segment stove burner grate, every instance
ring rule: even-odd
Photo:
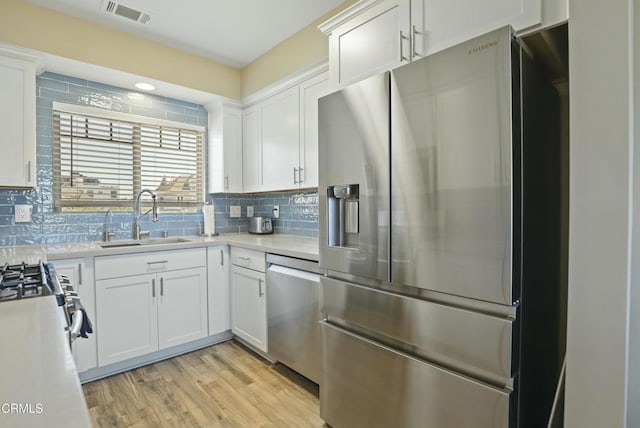
[[[13,265],[6,263],[0,270],[0,301],[12,300],[51,294],[51,290],[48,283],[48,272],[42,261],[36,264],[28,264],[24,263]]]

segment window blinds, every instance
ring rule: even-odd
[[[54,202],[57,207],[132,207],[136,196],[141,189],[150,189],[158,195],[157,201],[160,206],[191,207],[201,205],[204,200],[204,132],[153,123],[143,123],[54,110]]]

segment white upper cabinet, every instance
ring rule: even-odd
[[[294,86],[271,97],[259,104],[261,116],[262,161],[263,181],[262,190],[266,191],[286,189],[297,187],[299,171],[299,143],[300,139],[299,118],[299,96],[298,87]]]
[[[209,193],[220,193],[224,192],[235,193],[241,193],[243,188],[242,129],[242,109],[237,105],[223,104],[210,109],[209,156]]]
[[[517,31],[541,24],[542,18],[542,11],[541,0],[488,0],[484,1],[470,0],[400,0],[400,3],[410,1],[411,19],[411,28],[408,32],[411,36],[411,56],[413,60],[456,44],[505,25],[510,25]]]
[[[243,182],[243,190],[246,192],[262,191],[262,147],[259,128],[260,126],[260,120],[258,106],[252,106],[243,111],[242,119],[243,133],[242,152],[243,166],[242,170]]]
[[[329,92],[328,73],[325,72],[301,83],[299,91],[300,97],[300,147],[299,160],[298,181],[299,187],[303,188],[318,187],[318,99]]]
[[[253,98],[253,105],[243,111],[243,188],[244,192],[273,191],[318,187],[318,131],[317,108],[318,98],[329,93],[328,72],[316,69],[307,73],[299,75],[279,84],[275,89],[271,88],[266,94]]]
[[[333,85],[344,86],[376,73],[393,68],[409,62],[410,20],[410,3],[404,0],[366,0],[357,3],[323,24],[319,28],[329,36],[330,81]]]
[[[319,26],[320,30],[329,36],[329,60],[330,82],[334,90],[382,71],[389,70],[505,25],[511,25],[517,32],[521,33],[567,20],[567,0],[362,0]]]
[[[2,153],[0,160],[0,187],[34,187],[36,183],[36,145],[35,118],[36,114],[35,69],[35,63],[31,61],[5,56],[0,52],[0,103],[0,149]]]

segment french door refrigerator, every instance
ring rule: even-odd
[[[321,416],[331,427],[546,427],[560,368],[562,333],[558,314],[559,246],[558,100],[553,89],[539,76],[522,42],[514,37],[508,26],[391,71],[365,80],[319,99],[320,265],[329,272],[322,280],[322,311],[323,369],[320,391]]]

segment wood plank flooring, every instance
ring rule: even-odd
[[[95,427],[314,427],[325,426],[319,415],[319,404],[316,385],[279,365],[273,365],[233,340],[197,351],[87,384],[83,386],[86,399]]]

